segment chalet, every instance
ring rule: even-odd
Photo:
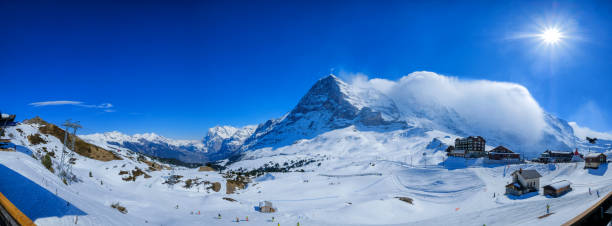
[[[524,170],[520,169],[513,172],[511,175],[513,179],[512,183],[506,185],[506,194],[516,195],[517,196],[531,192],[538,191],[539,189],[539,178],[542,177],[536,170]]]
[[[496,160],[515,159],[520,159],[520,154],[512,152],[512,151],[502,146],[499,146],[489,151],[488,156],[489,159],[492,160]]]
[[[563,180],[544,186],[543,189],[544,190],[543,195],[547,195],[555,197],[558,197],[572,190],[571,185],[570,187],[570,182],[566,180]]]
[[[276,212],[276,210],[273,206],[271,202],[267,201],[264,201],[259,203],[259,211],[263,213],[271,213]]]
[[[475,137],[471,136],[470,136],[466,138],[457,138],[455,141],[455,150],[464,150],[465,152],[465,157],[473,158],[477,158],[486,156],[485,147],[485,143],[486,143],[485,139],[480,136]]]
[[[605,154],[601,153],[589,153],[591,154],[587,154],[585,158],[585,168],[590,168],[597,169],[602,163],[606,163],[607,159]]]
[[[570,151],[555,151],[547,150],[543,153],[542,153],[538,160],[539,161],[545,163],[554,163],[567,162],[571,162],[573,157],[574,157],[574,153]]]

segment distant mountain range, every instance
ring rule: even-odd
[[[185,162],[198,162],[213,161],[240,155],[247,152],[264,148],[276,148],[292,145],[301,140],[314,138],[326,132],[353,126],[359,131],[366,131],[383,133],[391,131],[408,130],[438,131],[459,137],[477,135],[485,137],[489,146],[503,145],[528,157],[535,157],[546,149],[568,150],[585,145],[583,141],[575,136],[573,129],[568,122],[548,113],[543,114],[545,123],[538,141],[528,143],[515,134],[492,128],[483,128],[469,122],[453,108],[444,105],[434,104],[425,106],[417,105],[401,108],[390,98],[380,91],[370,87],[357,86],[346,83],[334,75],[330,75],[317,81],[290,112],[277,119],[272,119],[256,126],[247,126],[240,128],[229,126],[217,126],[209,129],[207,134],[201,141],[191,140],[173,140],[154,134],[138,134],[130,136],[116,132],[82,135],[81,138],[91,143],[98,144],[104,143],[126,148],[138,152],[164,158],[175,158]]]

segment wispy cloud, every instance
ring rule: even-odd
[[[83,102],[79,101],[58,100],[56,101],[51,101],[35,102],[28,104],[31,106],[38,107],[51,106],[55,106],[68,105],[87,108],[91,108],[106,109],[103,111],[108,112],[115,112],[115,110],[111,108],[114,106],[110,103],[105,103],[94,105],[96,104],[87,104]]]
[[[65,101],[61,100],[63,101],[50,101],[38,102],[30,103],[29,105],[37,107],[46,106],[66,105],[79,105],[83,104],[82,102],[78,101]]]

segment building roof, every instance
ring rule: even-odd
[[[260,202],[259,205],[261,207],[267,206],[268,207],[273,207],[272,203],[269,201],[262,201],[264,202]]]
[[[520,183],[515,182],[513,183],[507,184],[506,187],[515,189],[519,189],[520,191],[521,187]]]
[[[485,139],[483,137],[479,136],[468,136],[470,137],[460,138],[456,138],[456,140],[469,140],[467,139],[480,140],[485,141]]]
[[[555,189],[556,190],[558,190],[565,187],[569,187],[571,183],[570,182],[566,180],[562,180],[562,181],[555,182],[551,184],[546,186],[547,187],[551,187]]]
[[[528,179],[533,179],[542,177],[538,172],[537,170],[519,170],[515,171],[511,174],[520,174],[523,178]]]
[[[569,155],[573,155],[573,152],[571,151],[549,151],[550,153],[559,154]]]
[[[490,152],[499,153],[515,153],[503,146],[499,146],[491,150],[490,151]]]
[[[590,153],[586,155],[585,158],[597,158],[601,156],[601,155],[605,155],[602,153]]]

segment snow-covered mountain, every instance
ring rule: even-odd
[[[278,119],[271,119],[257,126],[247,126],[240,128],[229,126],[217,126],[209,129],[207,134],[202,141],[173,140],[153,134],[140,134],[129,136],[115,132],[82,136],[93,143],[99,141],[131,149],[135,151],[166,158],[174,158],[188,162],[198,162],[223,159],[263,148],[278,148],[294,144],[305,139],[312,139],[327,132],[352,126],[358,131],[372,131],[383,133],[418,129],[422,131],[438,131],[454,137],[483,136],[489,146],[503,145],[530,158],[535,157],[546,149],[570,150],[579,146],[585,142],[575,136],[572,126],[567,122],[542,110],[526,88],[517,84],[483,81],[467,83],[430,72],[415,72],[395,82],[377,79],[361,82],[352,81],[348,83],[331,74],[317,81],[299,101],[293,109]],[[500,105],[502,101],[510,104]],[[444,144],[451,145],[452,140]],[[496,95],[500,97],[487,97]]]
[[[253,133],[255,126],[246,126],[242,128],[237,128],[229,126],[218,126],[209,129],[207,134],[202,141],[198,140],[177,140],[168,138],[152,133],[128,135],[115,131],[111,132],[99,133],[79,136],[85,141],[105,147],[107,146],[127,148],[133,151],[157,157],[178,159],[178,160],[189,163],[200,163],[222,159],[230,155],[240,147],[246,138]]]
[[[342,81],[333,74],[317,81],[313,86],[299,102],[296,107],[280,119],[270,120],[258,126],[253,135],[247,139],[242,149],[245,150],[266,147],[279,147],[287,145],[301,139],[309,139],[328,131],[347,127],[353,125],[365,127],[402,128],[407,126],[404,122],[398,121],[400,117],[400,112],[393,101],[375,89],[354,87]]]
[[[228,157],[239,151],[246,139],[250,137],[254,132],[257,127],[253,125],[250,125],[239,128],[228,126],[217,126],[209,129],[207,134],[204,138],[203,142],[207,151],[207,158],[214,161]]]
[[[208,161],[205,155],[206,149],[202,142],[195,140],[173,140],[153,133],[137,134],[130,136],[116,131],[110,132],[100,133],[85,135],[80,135],[80,138],[90,143],[102,146],[103,147],[120,147],[129,149],[135,152],[157,157],[177,159],[184,162],[194,163]]]
[[[579,141],[574,135],[573,129],[567,122],[543,111],[536,121],[544,125],[531,137],[525,137],[524,133],[511,129],[491,127],[463,114],[460,109],[446,104],[442,101],[431,101],[424,103],[420,98],[426,98],[417,94],[411,93],[393,99],[382,92],[386,91],[370,86],[345,82],[333,75],[318,80],[299,102],[295,108],[281,118],[271,120],[259,125],[253,134],[244,143],[241,149],[245,151],[269,147],[277,148],[292,144],[303,139],[311,139],[326,132],[351,126],[360,131],[371,131],[386,132],[416,128],[439,131],[461,137],[473,135],[484,136],[490,146],[504,145],[529,157],[535,157],[546,149],[569,150],[576,146]],[[524,95],[528,95],[528,100],[533,100],[524,87],[519,87],[517,91]],[[401,108],[396,104],[396,100],[401,102]],[[501,112],[490,111],[491,114],[500,114]],[[532,121],[525,120],[526,125]],[[439,76],[426,74],[423,76]],[[421,82],[417,80],[409,82]]]

